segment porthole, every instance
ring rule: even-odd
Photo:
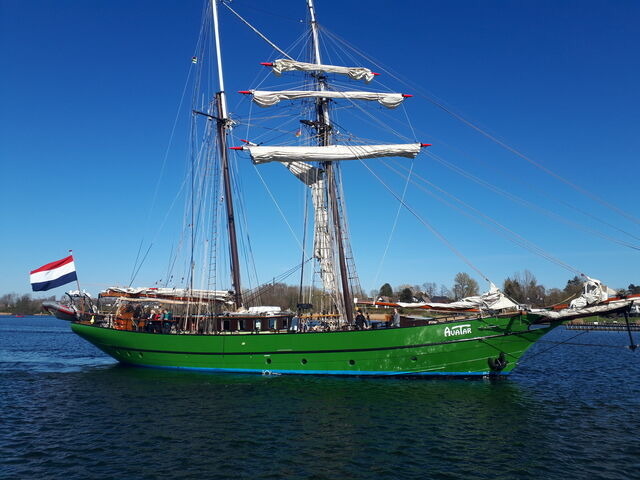
[[[140,352],[138,352],[138,358],[141,358],[139,359],[143,358],[143,354]]]
[[[349,360],[349,365],[353,365],[351,366],[355,365],[356,361],[355,363],[355,360]]]
[[[127,357],[131,357],[131,352],[129,351],[126,352]]]
[[[307,360],[303,358],[302,360],[301,358],[301,364],[307,364]]]
[[[272,362],[271,358],[268,358],[264,361],[268,364],[271,364]]]
[[[417,361],[417,357],[416,356],[412,356],[414,357],[411,357],[411,361],[415,362]]]

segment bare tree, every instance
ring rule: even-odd
[[[430,298],[437,295],[438,287],[436,283],[434,282],[426,282],[422,284],[422,288],[423,292],[427,294]]]
[[[477,281],[469,276],[471,275],[464,272],[460,272],[455,276],[454,280],[453,293],[456,300],[470,296],[477,295],[479,291],[479,287]]]

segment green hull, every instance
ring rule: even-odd
[[[527,315],[516,315],[511,317],[496,317],[413,327],[318,333],[231,333],[211,335],[146,333],[118,330],[77,323],[70,324],[73,331],[122,363],[138,366],[252,373],[353,375],[456,375],[471,376],[495,374],[508,374],[528,348],[556,325],[532,329]],[[502,352],[505,362],[495,362]]]

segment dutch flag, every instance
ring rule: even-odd
[[[45,291],[71,282],[77,279],[74,261],[72,255],[65,258],[45,265],[30,272],[30,281],[33,291]]]

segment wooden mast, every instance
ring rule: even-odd
[[[224,84],[218,22],[217,0],[211,0],[217,60],[217,64],[219,91],[216,93],[217,121],[218,144],[219,142],[221,167],[223,176],[224,193],[227,217],[230,254],[232,284],[234,292],[235,303],[237,308],[242,307],[242,296],[240,278],[240,270],[232,192],[228,160],[227,137],[230,121],[228,117]]]
[[[338,207],[338,196],[332,162],[328,161],[323,163],[325,173],[327,193],[332,211],[332,219],[338,252],[343,301],[343,305],[347,323],[353,324],[353,309],[349,285],[348,271],[345,258],[341,222]],[[328,108],[328,99],[319,97],[316,102],[317,110],[317,127],[320,146],[330,145],[330,134],[331,126]],[[313,0],[307,0],[308,8],[310,13],[312,40],[314,55],[314,63],[320,65],[321,61],[317,25]],[[326,90],[326,79],[324,75],[316,74],[315,78],[320,91]]]

